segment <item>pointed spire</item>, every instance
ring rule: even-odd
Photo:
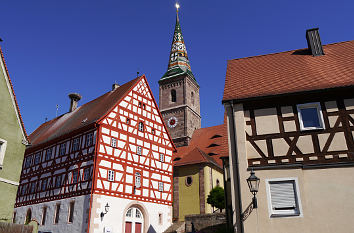
[[[160,81],[166,79],[170,78],[171,76],[175,76],[181,74],[186,73],[190,76],[195,80],[195,79],[192,73],[188,57],[187,52],[182,33],[178,14],[180,6],[177,2],[175,5],[176,9],[176,21],[174,33],[171,47],[169,63],[168,64],[168,70],[160,80]]]

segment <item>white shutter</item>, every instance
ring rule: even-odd
[[[298,213],[297,196],[296,198],[295,181],[293,180],[289,180],[285,181],[273,181],[269,182],[271,198],[272,212],[276,214],[294,214]]]

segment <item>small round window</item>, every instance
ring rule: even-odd
[[[186,186],[190,186],[192,184],[193,180],[191,176],[187,176],[189,177],[186,177],[185,182]]]

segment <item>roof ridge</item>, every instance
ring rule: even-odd
[[[8,76],[8,81],[9,81],[13,96],[14,96],[15,106],[16,104],[16,109],[18,113],[20,120],[21,125],[24,133],[24,135],[28,143],[30,142],[28,135],[25,128],[21,113],[20,112],[19,106],[17,100],[14,90],[13,86],[8,70],[5,60],[3,52],[0,45],[0,54],[5,70],[7,78]]]
[[[301,50],[305,50],[309,48],[299,48],[301,49],[296,49],[284,51],[272,53],[257,55],[250,56],[246,57],[238,58],[227,60],[227,62],[231,61],[235,61],[239,60],[255,58],[266,56],[282,54],[283,53],[287,53]],[[325,47],[330,46],[338,44],[346,43],[350,42],[354,42],[354,40],[350,40],[346,41],[330,43],[322,46]]]

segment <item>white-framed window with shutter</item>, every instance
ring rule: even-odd
[[[298,182],[297,178],[278,178],[276,179],[266,179],[266,185],[268,197],[268,204],[270,217],[281,217],[300,216],[302,215],[301,202],[299,193]]]
[[[0,167],[4,166],[3,165],[3,161],[4,161],[5,154],[7,143],[7,141],[3,139],[0,138]]]

